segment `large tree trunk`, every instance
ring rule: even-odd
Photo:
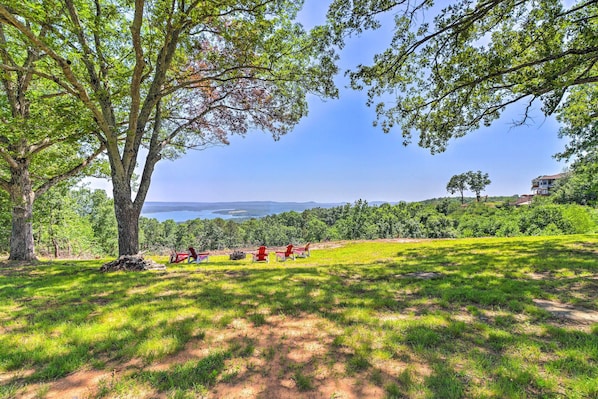
[[[119,154],[115,151],[112,152],[108,151],[109,159],[111,164],[115,214],[117,220],[118,234],[119,256],[137,254],[139,250],[139,218],[150,184],[155,165],[161,158],[159,151],[161,147],[157,140],[157,131],[160,129],[155,128],[151,141],[149,152],[145,159],[145,163],[139,186],[134,201],[132,196],[131,181],[132,170],[127,174],[122,166],[121,160],[113,154]],[[156,126],[161,125],[157,119]],[[129,163],[134,166],[135,162],[132,161]]]
[[[10,197],[13,205],[12,214],[12,230],[10,244],[10,251],[9,260],[31,261],[36,259],[34,251],[34,244],[32,226],[32,214],[35,195],[33,191],[29,173],[29,161],[26,159],[18,159],[16,167],[11,167]]]
[[[138,225],[139,221],[140,210],[135,207],[130,197],[125,193],[120,192],[117,188],[119,184],[114,184],[113,195],[114,193],[114,199],[115,215],[117,220],[118,232],[118,240],[119,256],[126,255],[134,255],[138,253],[139,249],[139,229]]]

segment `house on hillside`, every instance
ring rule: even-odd
[[[532,185],[531,189],[534,195],[542,195],[546,196],[551,194],[551,190],[554,186],[556,181],[566,176],[566,172],[554,175],[546,175],[540,176],[532,180]]]

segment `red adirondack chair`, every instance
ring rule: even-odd
[[[195,249],[192,247],[188,247],[189,252],[188,263],[190,263],[194,258],[195,262],[195,263],[199,263],[202,261],[208,262],[210,253],[209,252],[205,252],[197,253]]]
[[[309,248],[311,243],[308,242],[304,247],[294,247],[293,252],[296,257],[303,257],[301,258],[309,257],[310,255],[310,250]]]
[[[269,262],[269,259],[266,246],[260,246],[257,251],[257,252],[252,253],[252,261],[255,262],[261,262],[259,261]]]
[[[295,260],[295,257],[293,251],[293,246],[294,245],[290,244],[286,247],[286,251],[277,251],[276,254],[276,259],[281,261],[285,261],[289,258]]]
[[[170,257],[170,263],[179,263],[189,258],[189,253],[187,252],[176,252],[176,251],[172,253]]]

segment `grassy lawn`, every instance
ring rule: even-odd
[[[21,266],[0,263],[0,398],[26,397],[131,398],[236,398],[598,398],[598,236],[567,236],[561,237],[448,240],[413,242],[353,242],[313,250],[310,258],[260,264],[213,256],[207,264],[168,265],[166,272],[98,273],[102,261],[60,261]],[[563,310],[554,314],[546,304]]]

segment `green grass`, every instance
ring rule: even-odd
[[[89,397],[120,397],[136,391],[140,396],[195,397],[205,395],[217,398],[222,389],[252,386],[264,397],[277,393],[309,397],[335,381],[352,380],[350,395],[373,391],[380,398],[598,398],[598,325],[559,319],[534,304],[534,299],[546,299],[598,313],[598,235],[576,236],[422,241],[412,243],[356,242],[329,249],[314,250],[309,258],[282,263],[258,264],[230,261],[224,256],[212,256],[207,264],[167,265],[167,272],[98,273],[102,261],[56,261],[27,266],[0,265],[0,398],[13,398],[28,392],[37,397],[47,397],[54,381],[76,372],[99,371],[106,375],[88,391]],[[343,397],[338,387],[332,395]]]

